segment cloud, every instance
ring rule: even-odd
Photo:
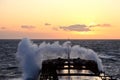
[[[88,28],[89,27],[83,24],[74,24],[76,25],[72,25],[65,27],[67,26],[63,26],[59,27],[61,29],[71,31],[76,31],[80,32],[87,31],[92,31]]]
[[[92,31],[92,27],[102,27],[100,28],[105,27],[110,27],[112,25],[110,24],[97,24],[88,26],[85,24],[73,24],[75,25],[65,26],[61,26],[58,28],[53,28],[53,30],[59,31],[57,30],[62,29],[67,31],[71,31],[84,32]]]
[[[112,25],[110,24],[98,24],[94,25],[90,25],[89,27],[110,27]]]
[[[6,27],[1,27],[0,29],[6,29]]]
[[[52,24],[48,23],[43,24],[46,26],[50,26]]]
[[[55,27],[51,28],[56,31],[60,30],[59,29]]]
[[[27,25],[22,25],[21,28],[30,29],[36,28],[34,27],[36,26]]]

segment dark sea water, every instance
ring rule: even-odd
[[[120,79],[120,40],[70,40],[73,46],[74,45],[79,45],[86,48],[89,48],[95,51],[101,59],[103,64],[104,69],[106,73],[106,74],[111,75],[119,79]],[[16,54],[18,45],[20,41],[21,40],[0,40],[0,80],[21,80],[22,73],[20,68],[19,67],[19,63],[16,58]],[[61,44],[67,40],[33,40],[34,43],[39,44],[44,41],[52,43],[55,41],[60,41]]]

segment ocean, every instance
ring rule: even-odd
[[[106,73],[107,74],[115,77],[116,78],[120,79],[120,40],[80,40],[76,39],[78,40],[68,40],[70,41],[71,41],[72,45],[79,45],[83,47],[91,49],[95,51],[100,59],[102,60],[103,67]],[[13,39],[15,40],[9,39],[11,40],[6,39],[8,40],[0,40],[0,80],[21,80],[22,78],[22,73],[23,75],[21,68],[19,67],[20,65],[18,59],[16,58],[16,54],[18,46],[18,45],[21,40],[17,40]],[[59,41],[60,45],[61,44],[67,41],[67,40],[40,40],[36,39],[38,40],[31,40],[35,43],[39,45],[40,44],[44,41],[47,43],[47,42],[52,43],[56,41]]]

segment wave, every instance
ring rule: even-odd
[[[17,53],[17,58],[20,62],[23,73],[23,79],[26,80],[30,79],[34,79],[36,78],[38,74],[40,69],[41,69],[41,65],[43,60],[49,59],[62,58],[68,58],[68,53],[70,53],[70,58],[79,58],[87,60],[93,60],[97,62],[99,70],[102,71],[103,71],[103,68],[102,63],[98,56],[96,55],[98,54],[91,49],[89,49],[79,46],[81,45],[70,45],[73,44],[69,41],[67,41],[62,44],[59,43],[59,41],[57,41],[53,43],[50,44],[50,43],[43,42],[39,45],[38,45],[34,43],[30,40],[26,38],[25,38],[21,40],[18,46]]]

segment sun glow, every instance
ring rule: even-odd
[[[87,32],[73,32],[73,34],[82,35],[92,35],[97,34],[95,32],[91,31]]]
[[[88,25],[91,26],[96,25],[96,23],[94,22],[92,22]]]
[[[97,38],[101,39],[105,38],[110,39],[116,38],[114,39],[120,39],[120,23],[119,25],[120,17],[120,4],[119,6],[120,0],[0,0],[0,39],[7,39],[11,38],[16,39],[16,38],[20,39],[24,37],[34,38],[38,38],[43,39],[43,38],[52,39],[56,38],[63,39],[67,37],[65,36],[68,36],[72,38],[84,38],[84,39],[88,38],[92,39]],[[62,28],[59,27],[63,26],[62,27]],[[48,23],[47,25],[45,24]],[[71,26],[72,24],[72,28]]]

